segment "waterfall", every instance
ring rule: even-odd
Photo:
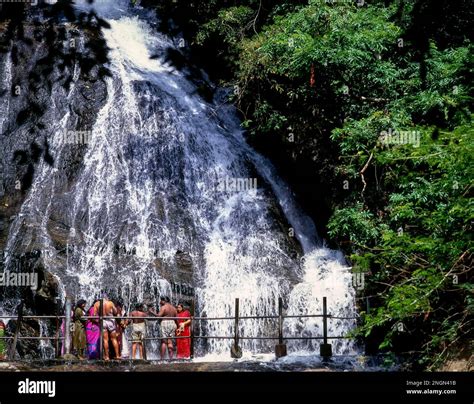
[[[110,52],[112,78],[107,78],[107,99],[92,128],[81,128],[88,133],[85,153],[75,179],[66,190],[60,187],[61,167],[70,147],[65,135],[74,125],[68,113],[55,125],[52,150],[57,160],[53,168],[43,162],[37,168],[32,186],[18,216],[10,228],[7,250],[14,250],[25,234],[27,223],[34,223],[35,236],[49,253],[45,258],[44,266],[56,275],[68,293],[91,302],[106,289],[118,291],[127,305],[137,301],[155,302],[158,296],[164,294],[177,298],[170,282],[188,276],[196,287],[196,315],[212,317],[233,316],[235,298],[240,298],[241,316],[277,314],[278,297],[284,297],[290,314],[321,313],[323,296],[327,296],[330,314],[352,318],[355,314],[355,294],[351,284],[351,276],[341,253],[326,248],[318,237],[315,225],[296,203],[290,190],[267,159],[255,152],[246,142],[235,111],[231,106],[217,100],[211,104],[203,100],[185,74],[153,55],[161,55],[174,46],[171,39],[154,31],[146,21],[134,16],[119,14],[121,4],[112,9],[100,1],[102,14],[112,18],[104,33]],[[57,250],[47,230],[51,212],[62,210],[68,228],[67,245],[64,253]],[[285,320],[285,335],[292,336],[322,334],[321,319]],[[276,320],[241,320],[240,333],[244,336],[275,336]],[[198,345],[199,355],[229,356],[230,340],[211,339]],[[229,336],[233,334],[233,321],[200,322],[198,330],[205,335]],[[248,352],[272,352],[275,341],[243,340],[242,349]],[[329,321],[330,335],[344,335],[355,325],[354,320]],[[192,274],[179,274],[176,265],[177,252],[185,252],[192,262]],[[289,342],[289,352],[315,352],[320,342],[295,342]],[[335,354],[350,354],[355,349],[350,342],[342,341],[335,345]],[[65,253],[65,269],[59,270],[55,262]],[[67,96],[74,97],[77,91],[73,88]]]
[[[0,101],[0,133],[4,133],[4,125],[8,115],[9,111],[10,99],[10,95],[12,84],[11,79],[12,81],[12,76],[11,71],[12,67],[11,56],[9,53],[6,58],[5,66],[3,68],[5,77],[3,82],[0,85],[1,85],[0,89],[0,93],[4,93],[8,94]]]

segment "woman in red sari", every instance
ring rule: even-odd
[[[186,359],[190,358],[191,354],[191,319],[188,317],[191,317],[190,312],[184,309],[183,304],[179,303],[177,306],[178,328],[175,334],[180,337],[190,337],[188,338],[176,338],[177,352],[177,358],[182,359]]]

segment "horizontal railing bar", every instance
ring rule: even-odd
[[[24,315],[23,314],[22,319],[61,319],[66,317],[64,316],[36,316],[28,315]],[[14,316],[0,316],[0,319],[17,319],[18,317],[18,315]]]
[[[173,337],[169,338],[161,337],[150,337],[142,338],[145,340],[150,340],[173,339],[187,338],[202,339],[234,339],[236,336],[194,336],[192,337]],[[239,336],[239,339],[256,340],[278,340],[280,337],[243,337]],[[284,340],[305,340],[322,339],[325,337],[283,337]],[[352,338],[347,336],[339,336],[329,337],[328,335],[327,339],[347,339]],[[131,341],[133,340],[128,340]]]
[[[172,337],[146,337],[142,340],[151,340],[174,339],[184,339],[188,338],[203,339],[234,339],[234,336],[176,336]],[[24,337],[18,337],[18,339],[27,340],[64,340],[64,337]],[[284,340],[302,340],[323,339],[323,337],[283,337]],[[278,337],[240,337],[239,335],[239,339],[258,340],[262,339],[275,340],[280,338]],[[328,335],[327,339],[347,339],[352,338],[347,336],[329,337]],[[0,337],[0,340],[9,340],[15,337]],[[128,342],[133,342],[133,340],[129,339]]]
[[[283,337],[283,340],[320,340],[324,339],[324,337]],[[280,338],[278,337],[243,337],[239,336],[239,339],[256,340],[277,340]],[[210,339],[233,339],[236,337],[232,336],[230,337],[210,336],[197,336],[193,338]],[[339,337],[327,337],[327,339],[347,339],[351,338],[346,336],[343,336]]]
[[[304,318],[321,317],[325,317],[321,314],[318,314],[314,315],[284,315],[281,317],[286,318]],[[277,316],[276,316],[277,318],[279,317]],[[329,318],[329,315],[328,316]]]
[[[324,339],[324,337],[283,337],[283,340],[320,340]],[[218,336],[197,336],[193,338],[210,339],[233,339],[236,337],[232,336],[228,336],[224,337]],[[261,339],[266,340],[277,340],[280,338],[278,337],[243,337],[239,336],[239,339],[243,339],[252,340],[252,339],[259,340]],[[342,336],[340,337],[327,337],[327,339],[346,339],[351,338],[346,336]]]
[[[308,340],[315,339],[322,339],[325,337],[283,337],[284,340],[301,340],[310,339]],[[328,336],[327,339],[350,339],[353,337],[345,336]]]
[[[225,320],[235,320],[235,316],[229,317],[162,317],[152,316],[142,317],[120,316],[101,316],[105,320],[109,319],[122,320],[138,320],[136,319],[156,321],[171,320],[192,320],[203,321],[210,320],[208,321]],[[66,319],[65,315],[57,316],[44,316],[24,315],[21,319]],[[258,319],[279,319],[279,315],[267,315],[263,316],[239,316],[239,320]],[[281,316],[285,319],[298,318],[313,318],[324,317],[324,314],[313,314],[315,315],[307,314],[305,315],[287,315]],[[340,319],[345,320],[358,319],[361,317],[349,317],[335,316],[330,314],[326,316],[329,319]],[[86,320],[92,319],[100,320],[100,316],[84,316],[80,318]],[[17,319],[19,316],[0,316],[0,319]]]
[[[113,358],[108,361],[103,360],[93,359],[80,360],[76,358],[66,359],[59,358],[49,359],[23,359],[19,358],[12,361],[5,359],[0,359],[0,363],[4,362],[13,363],[62,363],[60,364],[69,363],[79,363],[83,364],[92,363],[110,363],[119,362],[124,363],[138,361],[154,363],[167,363],[165,364],[174,363],[189,363],[189,359],[183,358],[184,359],[179,358],[167,359],[164,360],[160,359],[139,359],[123,358],[119,360],[113,359]],[[344,358],[358,358],[358,355],[351,355],[347,354],[341,355],[336,354],[331,357]],[[204,358],[201,356],[196,356],[190,359],[198,359]],[[262,352],[262,354],[270,354],[273,352]],[[380,357],[383,354],[379,353]],[[414,352],[420,352],[418,351],[411,351]]]
[[[63,340],[66,338],[62,337],[58,338],[54,337],[20,337],[19,335],[18,339],[25,339],[42,340],[44,339],[49,340]]]
[[[189,337],[175,336],[173,337],[145,337],[141,339],[144,340],[159,340],[176,339],[190,339],[195,337]],[[131,339],[127,339],[127,341],[132,342],[134,341]]]
[[[128,319],[132,320],[133,319],[138,320],[136,319],[145,320],[178,320],[178,319],[182,320],[195,319],[192,317],[159,317],[155,316],[145,317],[118,316],[102,316],[103,320],[113,319],[117,319],[121,320]],[[21,319],[64,319],[67,317],[63,315],[57,316],[41,316],[23,315]],[[85,320],[92,319],[99,320],[101,317],[99,316],[83,316],[80,318]],[[17,319],[18,316],[0,316],[0,319]],[[219,317],[214,319],[220,319]]]
[[[17,339],[29,340],[29,339],[33,340],[37,339],[39,340],[43,339],[54,340],[63,340],[66,338],[62,337],[34,337],[18,336]],[[0,340],[7,340],[14,339],[14,337],[0,337]]]
[[[208,320],[235,320],[235,317],[158,317],[154,316],[142,317],[120,316],[103,316],[102,319],[131,320],[135,319],[159,321],[160,320],[197,320],[201,321]],[[239,320],[254,319],[278,319],[279,315],[269,315],[265,316],[239,316]],[[65,319],[67,316],[22,316],[23,319]],[[321,314],[314,315],[284,315],[283,318],[304,318],[325,317]],[[340,317],[331,315],[327,315],[327,319],[357,319],[360,317]],[[84,316],[80,318],[87,320],[92,319],[100,320],[100,316]],[[0,319],[15,319],[19,316],[0,316]]]

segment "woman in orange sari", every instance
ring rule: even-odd
[[[187,338],[176,338],[177,352],[177,358],[182,359],[186,359],[190,358],[191,354],[191,318],[190,320],[191,315],[187,308],[185,311],[183,304],[179,303],[177,306],[178,328],[175,334],[179,337],[189,337]]]

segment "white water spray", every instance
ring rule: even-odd
[[[150,57],[174,46],[170,39],[154,32],[148,24],[137,17],[117,17],[116,10],[109,15],[119,19],[110,20],[111,29],[103,31],[110,51],[112,78],[107,80],[108,97],[92,129],[93,135],[76,180],[67,191],[67,219],[70,230],[67,242],[67,269],[60,278],[70,294],[90,300],[107,287],[127,289],[126,298],[133,289],[133,299],[141,301],[152,295],[167,294],[174,298],[170,280],[179,275],[173,261],[178,250],[191,256],[196,290],[197,315],[212,317],[233,316],[234,298],[240,298],[242,316],[277,314],[278,297],[284,297],[290,314],[321,314],[322,297],[327,295],[330,314],[352,318],[355,314],[355,294],[351,285],[351,277],[341,254],[321,246],[313,223],[298,207],[288,186],[279,178],[271,164],[249,147],[245,141],[234,110],[229,106],[205,103],[197,94],[195,86],[180,72],[158,59]],[[10,232],[9,246],[13,248],[21,237],[26,220],[36,222],[44,247],[54,249],[47,230],[48,214],[56,188],[57,171],[41,162],[26,201]],[[320,319],[286,320],[285,336],[322,335]],[[240,334],[246,337],[275,335],[275,320],[242,320]],[[232,336],[233,321],[210,321],[199,325],[199,332],[216,336]],[[218,187],[223,178],[257,179],[257,189],[223,190]],[[203,353],[229,356],[230,340],[211,339],[201,347]],[[253,353],[272,352],[274,342],[243,340],[242,349]],[[353,320],[330,320],[329,331],[332,336],[344,335],[355,325]],[[319,342],[295,342],[288,343],[291,352],[317,352]],[[56,156],[62,156],[66,145],[57,139],[70,123],[66,115],[58,125],[58,135],[53,145]],[[343,340],[335,345],[335,354],[353,353],[352,344]],[[135,251],[133,255],[122,257],[117,254],[116,245]],[[295,250],[299,242],[304,254],[303,263],[298,259]],[[36,206],[49,206],[41,217],[35,211]],[[55,263],[46,259],[45,268],[53,268]],[[290,228],[294,229],[296,240],[288,236]]]

